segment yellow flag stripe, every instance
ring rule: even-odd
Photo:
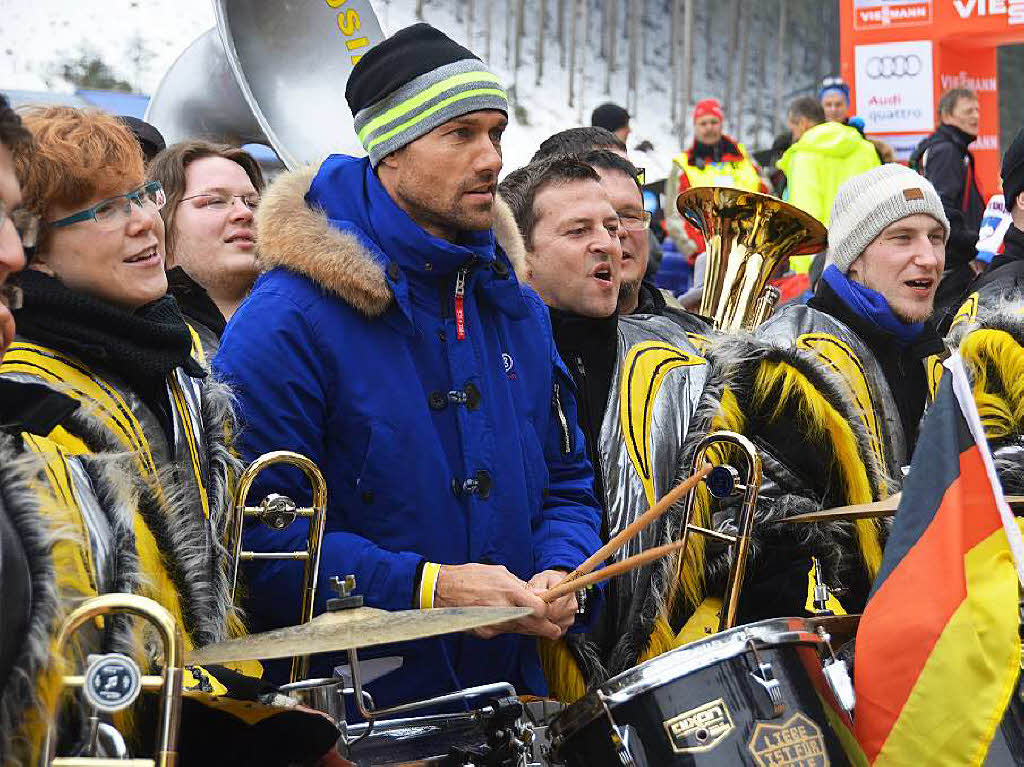
[[[875,767],[885,767],[907,764],[948,764],[981,765],[1013,691],[1020,665],[1020,643],[1017,612],[1018,589],[1015,571],[1005,532],[999,529],[970,550],[964,557],[967,596],[951,617],[934,646],[874,763]]]

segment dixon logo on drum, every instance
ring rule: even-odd
[[[803,714],[799,712],[780,725],[759,722],[753,731],[748,748],[760,767],[829,767],[830,763],[823,735],[819,726]]]
[[[724,700],[721,698],[680,714],[663,722],[675,753],[695,753],[707,751],[718,745],[735,727]]]

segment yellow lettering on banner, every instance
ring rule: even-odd
[[[353,50],[365,47],[368,45],[368,38],[364,37],[360,37],[346,42],[347,47],[350,51]]]
[[[342,33],[349,37],[361,28],[361,20],[358,12],[353,8],[338,14],[337,21],[338,26]]]
[[[331,8],[335,9],[345,4],[349,0],[326,0],[327,5]]]

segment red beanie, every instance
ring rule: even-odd
[[[712,98],[700,101],[695,105],[693,117],[694,123],[703,116],[712,115],[716,117],[724,123],[724,113],[721,105],[719,101]]]

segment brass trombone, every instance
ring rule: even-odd
[[[73,633],[84,624],[99,616],[117,613],[127,613],[146,619],[157,629],[163,644],[163,672],[159,675],[143,675],[131,659],[116,653],[90,657],[85,674],[63,676],[61,686],[81,688],[86,699],[95,709],[110,712],[119,711],[131,705],[143,689],[161,689],[160,707],[157,722],[156,752],[154,759],[137,759],[126,761],[121,759],[82,757],[56,757],[56,712],[49,722],[42,751],[48,764],[66,767],[111,767],[129,765],[137,767],[173,767],[177,760],[177,745],[183,684],[183,647],[180,629],[169,612],[155,601],[135,594],[111,593],[88,599],[68,615],[61,627],[56,640],[55,651],[58,662],[63,662],[65,649]],[[99,720],[94,715],[93,727]]]
[[[730,568],[723,599],[723,607],[720,619],[719,632],[735,626],[739,598],[745,571],[748,551],[762,476],[761,458],[754,444],[741,434],[729,431],[718,431],[707,435],[696,445],[690,469],[691,477],[706,462],[705,455],[714,444],[725,444],[739,449],[745,459],[746,469],[744,481],[740,484],[738,472],[731,465],[723,464],[716,466],[704,480],[710,494],[719,499],[742,494],[743,498],[737,521],[737,533],[732,535],[693,524],[696,488],[687,495],[682,527],[681,540],[686,542],[691,532],[727,543],[730,550]],[[678,554],[680,565],[687,549],[685,542]],[[679,580],[678,575],[673,581],[673,595]]]
[[[291,451],[273,451],[257,457],[239,477],[233,503],[232,531],[233,563],[231,582],[232,600],[236,590],[239,568],[241,561],[272,560],[304,561],[303,583],[300,624],[312,620],[317,583],[322,541],[326,522],[327,500],[327,485],[322,473],[313,461],[307,457]],[[312,487],[312,503],[310,507],[298,508],[292,499],[276,494],[270,494],[257,506],[246,506],[249,491],[257,476],[269,466],[285,464],[297,467],[305,474]],[[285,552],[242,551],[243,530],[246,519],[254,519],[275,530],[284,530],[299,517],[311,519],[306,549]],[[290,678],[293,683],[307,678],[309,670],[309,656],[297,656],[293,659]]]

